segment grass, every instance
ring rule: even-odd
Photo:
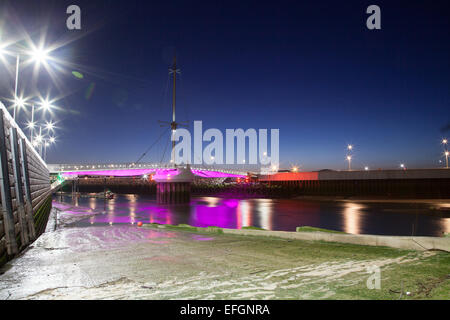
[[[246,279],[245,272],[262,272],[260,281],[264,281],[268,274],[277,270],[286,270],[286,276],[268,277],[273,281],[286,282],[283,285],[279,284],[275,292],[275,299],[366,299],[370,300],[423,299],[450,299],[450,253],[442,252],[424,252],[383,247],[358,245],[320,241],[304,241],[254,235],[216,234],[211,242],[184,242],[183,247],[197,261],[211,261],[212,258],[203,259],[202,254],[230,250],[230,254],[223,257],[214,255],[214,261],[226,270],[232,270],[235,275],[242,274],[244,268],[246,270],[242,276]],[[367,266],[379,266],[380,268],[381,288],[369,290],[366,283],[370,275],[366,270]],[[234,299],[236,296],[225,293],[215,297],[219,299]],[[204,270],[211,269],[217,271],[217,267],[201,262]],[[311,271],[291,271],[298,267],[307,266]],[[309,231],[322,231],[322,229],[301,227]],[[200,228],[196,233],[203,233]],[[231,290],[240,289],[234,286]],[[405,292],[411,292],[408,297]],[[220,280],[226,282],[225,278]]]
[[[197,228],[189,225],[187,224],[172,225],[170,224],[161,224],[153,223],[151,224],[147,224],[151,227],[154,227],[166,229],[175,230],[185,231],[196,232],[197,230]]]
[[[256,230],[265,231],[267,230],[259,227],[251,226],[246,226],[241,228],[243,229],[241,230]]]
[[[336,233],[345,234],[345,232],[338,231],[326,229],[313,227],[307,226],[296,227],[296,232],[319,232]]]
[[[402,264],[393,264],[381,269],[381,290],[368,290],[365,282],[363,281],[354,286],[338,288],[338,299],[353,299],[356,297],[359,299],[395,299],[410,300],[423,299],[446,300],[450,299],[450,253],[439,252],[431,256],[423,258],[419,258],[414,262]],[[411,295],[406,295],[407,291]]]
[[[152,228],[155,227],[165,229],[183,231],[198,233],[215,233],[222,234],[223,232],[222,228],[215,226],[210,226],[205,228],[197,227],[186,224],[179,224],[177,225],[165,224],[164,224],[153,223],[144,225]]]

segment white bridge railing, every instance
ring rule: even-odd
[[[166,169],[175,168],[174,164],[148,163],[141,163],[137,164],[133,163],[122,163],[120,164],[48,164],[47,167],[51,173],[62,173],[66,172],[87,171],[95,171],[118,170],[148,169]],[[203,165],[195,165],[190,167],[193,170],[199,170],[220,172],[234,174],[247,174],[248,170],[240,169],[229,169]],[[178,168],[187,166],[175,166]]]

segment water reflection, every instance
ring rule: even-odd
[[[272,230],[272,214],[273,204],[271,200],[267,199],[255,199],[255,203],[257,204],[256,209],[258,211],[259,215],[259,224],[261,228],[268,230]]]
[[[361,232],[361,221],[360,216],[362,215],[362,211],[365,207],[363,205],[354,203],[345,203],[343,213],[342,211],[344,222],[344,231],[347,233],[356,234],[360,234]]]
[[[297,200],[289,199],[231,199],[215,197],[201,197],[192,199],[190,204],[176,205],[158,205],[153,197],[133,195],[117,195],[114,199],[106,200],[98,198],[81,198],[73,199],[69,196],[58,197],[54,199],[64,204],[54,204],[61,207],[67,204],[84,207],[100,213],[80,221],[78,225],[90,225],[101,224],[106,225],[148,223],[171,224],[188,224],[200,227],[216,226],[226,228],[241,228],[249,226],[253,226],[271,230],[295,231],[297,226],[309,226],[336,230],[354,234],[415,235],[442,235],[442,233],[450,233],[450,204],[431,205],[381,203],[334,202]]]
[[[95,198],[90,198],[89,201],[89,206],[91,210],[95,210],[97,206],[97,202]]]
[[[442,228],[444,233],[450,233],[450,218],[443,218],[442,221]]]
[[[243,200],[239,202],[238,201],[236,213],[238,223],[237,224],[236,228],[240,229],[243,227],[251,226],[252,225],[251,212],[251,208],[248,200]]]

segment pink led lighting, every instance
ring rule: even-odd
[[[64,172],[62,176],[80,176],[84,175],[95,176],[114,176],[118,177],[135,176],[141,176],[145,175],[156,174],[159,176],[174,176],[179,173],[177,169],[118,169],[116,170],[102,170],[82,171],[78,171]],[[191,170],[194,175],[204,178],[222,178],[233,177],[240,178],[245,177],[245,175],[233,174],[224,172],[203,170]]]

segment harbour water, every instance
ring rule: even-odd
[[[240,228],[251,226],[272,230],[295,231],[297,226],[308,226],[341,231],[353,234],[362,234],[418,236],[441,236],[445,233],[450,233],[450,201],[443,201],[419,202],[415,200],[404,202],[360,201],[348,200],[344,201],[293,199],[238,199],[214,197],[194,197],[189,204],[175,205],[158,205],[154,196],[130,195],[118,195],[113,199],[85,198],[73,198],[69,196],[55,196],[53,205],[57,207],[66,204],[89,208],[95,214],[76,222],[76,226],[131,224],[143,223],[176,224],[187,224],[200,227],[215,226],[226,228]]]

